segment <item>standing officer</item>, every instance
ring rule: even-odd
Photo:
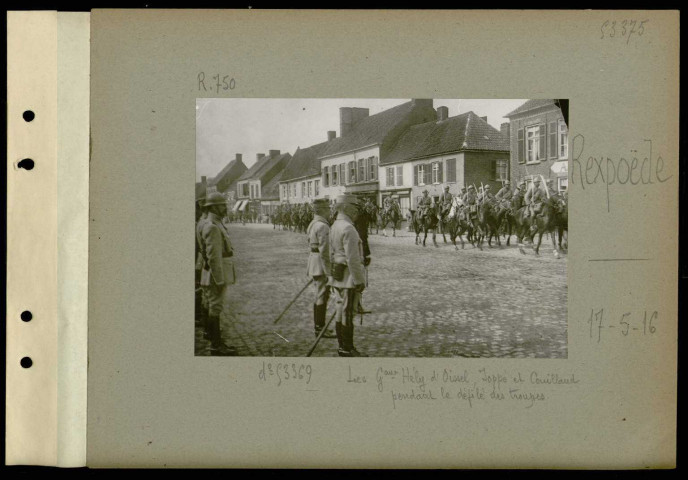
[[[371,253],[368,240],[368,228],[370,221],[367,210],[365,208],[365,202],[360,198],[357,204],[358,212],[354,220],[354,226],[361,240],[364,266],[367,269],[371,262]],[[366,310],[362,304],[362,293],[357,296],[358,300],[355,310],[355,313],[364,314],[368,314],[372,313],[371,310]],[[390,200],[390,205],[392,205],[393,200]]]
[[[196,323],[202,327],[204,331],[204,338],[209,339],[209,334],[207,322],[208,309],[207,296],[207,287],[201,285],[201,280],[204,274],[205,269],[204,255],[201,234],[202,229],[207,219],[207,207],[205,207],[206,198],[203,197],[197,200],[196,217],[196,279],[195,302],[195,311]]]
[[[332,270],[332,280],[331,284],[334,288],[337,304],[337,314],[336,332],[339,345],[338,354],[342,357],[359,357],[368,356],[356,350],[353,342],[354,332],[354,309],[357,303],[357,296],[361,294],[365,288],[364,257],[362,243],[354,225],[354,221],[359,213],[355,195],[339,195],[336,200],[338,214],[330,232],[330,246]]]
[[[208,320],[208,327],[211,344],[211,355],[222,356],[229,356],[236,355],[236,348],[223,344],[220,325],[220,317],[223,310],[226,290],[225,273],[222,259],[233,256],[233,251],[227,230],[221,220],[227,214],[226,200],[219,192],[213,192],[208,197],[205,205],[208,209],[207,221],[202,225],[201,233],[202,248],[206,265],[210,272],[207,289],[209,309]]]
[[[307,275],[313,278],[315,289],[315,300],[313,308],[315,335],[318,336],[325,326],[327,307],[329,296],[328,276],[331,270],[329,237],[330,229],[328,219],[330,207],[328,199],[315,199],[313,202],[314,216],[307,229],[307,234],[310,251],[307,267]],[[323,338],[337,338],[330,332],[324,332]]]

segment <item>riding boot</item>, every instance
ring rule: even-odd
[[[344,348],[344,341],[343,336],[342,323],[338,322],[335,325],[336,337],[338,341],[338,351],[342,352]],[[341,352],[340,354],[342,357]]]
[[[368,357],[368,355],[364,353],[360,352],[355,348],[353,340],[354,332],[354,325],[352,321],[349,325],[345,325],[342,327],[344,335],[344,348],[340,350],[339,355],[346,357]]]
[[[315,335],[317,338],[325,326],[326,318],[326,313],[327,305],[325,304],[319,305],[315,304],[314,307],[314,327]],[[335,334],[331,330],[327,330],[323,333],[322,338],[337,338]]]
[[[222,339],[219,316],[210,316],[209,319],[211,342],[211,347],[210,351],[212,356],[234,356],[237,354],[236,349],[232,346],[225,345]]]

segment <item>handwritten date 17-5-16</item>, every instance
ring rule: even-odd
[[[599,343],[605,331],[617,331],[621,337],[640,336],[649,336],[653,335],[657,332],[656,321],[658,318],[658,312],[646,310],[642,312],[625,312],[621,314],[611,315],[602,308],[598,310],[591,309],[591,314],[587,321],[590,327],[589,331],[590,339],[596,340]]]
[[[615,20],[607,20],[603,22],[600,28],[601,34],[601,39],[610,38],[616,38],[625,39],[627,44],[635,33],[639,38],[645,33],[646,25],[649,21],[649,19],[641,20],[632,19],[634,20],[623,20],[619,21]]]
[[[311,380],[313,371],[310,364],[287,363],[273,362],[263,362],[262,367],[259,371],[258,375],[260,380],[265,381],[275,381],[279,387],[284,382],[303,382],[308,385]]]
[[[206,76],[205,72],[199,72],[198,77],[198,90],[206,92],[208,91],[218,93],[222,91],[233,90],[236,86],[235,79],[229,75],[223,75],[217,74],[207,77]]]

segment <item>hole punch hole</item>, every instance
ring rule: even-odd
[[[31,358],[29,357],[23,357],[20,361],[20,365],[24,368],[30,368],[33,364],[33,362]]]
[[[22,115],[24,120],[27,122],[30,122],[34,120],[35,116],[34,112],[31,110],[25,110]]]
[[[27,322],[31,321],[32,319],[32,314],[30,311],[26,310],[26,311],[21,312],[20,316],[22,321]]]
[[[31,170],[34,168],[35,162],[31,159],[29,157],[18,162],[17,167],[21,169]]]

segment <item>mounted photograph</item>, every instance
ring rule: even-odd
[[[195,356],[481,358],[568,358],[567,314],[569,102],[564,99],[326,99],[197,98],[196,103],[195,313],[194,348]]]

